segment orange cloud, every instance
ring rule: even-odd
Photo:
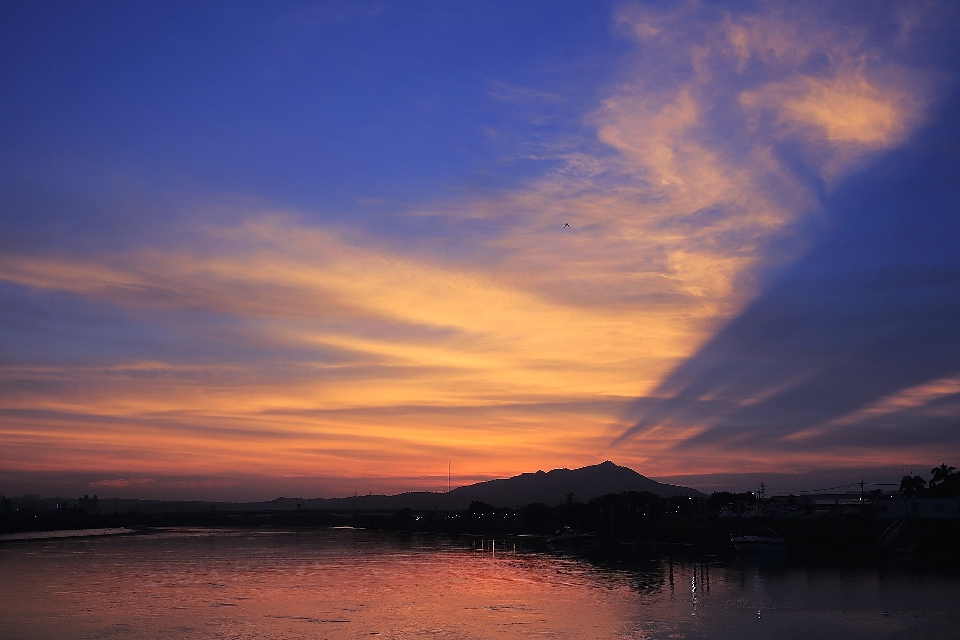
[[[586,119],[596,130],[590,144],[547,148],[562,168],[496,198],[434,203],[417,214],[443,217],[455,235],[445,241],[398,240],[303,224],[296,214],[252,210],[238,226],[201,225],[184,245],[151,247],[99,256],[6,254],[0,257],[0,280],[40,291],[65,292],[97,304],[110,303],[137,321],[193,312],[243,321],[234,340],[268,354],[229,362],[132,359],[104,367],[0,367],[0,440],[10,462],[28,470],[76,467],[215,473],[239,469],[266,474],[337,475],[416,476],[453,458],[472,477],[595,462],[618,425],[626,399],[650,393],[668,372],[751,299],[764,270],[795,255],[769,249],[796,221],[817,211],[817,198],[773,152],[786,139],[799,141],[824,178],[837,177],[871,154],[902,142],[922,119],[928,87],[847,32],[824,27],[814,16],[771,10],[745,17],[701,15],[693,3],[665,15],[627,6],[617,19],[637,46],[637,62],[626,61],[623,79]],[[703,431],[696,424],[655,427],[625,460],[651,473],[675,473],[674,447]],[[502,100],[554,99],[500,83],[494,89]],[[496,221],[496,231],[475,237],[459,232],[476,219]],[[707,452],[691,458],[701,469],[715,469],[718,463]]]

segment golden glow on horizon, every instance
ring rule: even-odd
[[[603,452],[621,425],[628,399],[644,396],[752,297],[760,270],[793,257],[768,250],[789,224],[816,211],[816,200],[774,156],[773,144],[788,137],[805,144],[825,177],[841,176],[869,153],[900,143],[918,125],[927,102],[915,82],[858,42],[779,14],[708,24],[705,42],[692,46],[680,18],[625,12],[620,17],[642,46],[693,66],[672,83],[639,66],[588,118],[611,153],[559,152],[564,167],[516,191],[483,201],[439,203],[421,213],[458,221],[480,218],[497,220],[501,232],[491,237],[458,237],[464,250],[446,253],[416,241],[360,236],[356,231],[307,227],[294,212],[254,211],[236,226],[200,225],[187,245],[157,246],[98,256],[8,254],[0,257],[0,279],[32,289],[65,292],[96,304],[113,304],[135,317],[174,323],[173,313],[187,311],[234,320],[236,346],[287,355],[225,363],[136,360],[105,367],[0,367],[0,408],[8,412],[0,431],[8,468],[167,471],[218,475],[236,471],[280,475],[415,477],[455,459],[462,477],[500,476],[548,466],[581,466],[610,456],[654,476],[731,470],[710,451],[673,453],[675,446],[703,432],[703,425],[660,425],[613,456]],[[729,131],[709,113],[717,104],[736,105],[746,127]],[[800,68],[812,53],[823,53],[828,67],[816,77]],[[794,465],[822,463],[799,453]],[[764,73],[744,75],[752,60]],[[760,458],[736,466],[766,465]]]

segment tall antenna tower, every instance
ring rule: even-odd
[[[447,492],[449,493],[451,489],[451,464],[448,460],[448,490]]]

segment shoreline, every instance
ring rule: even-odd
[[[9,542],[60,539],[107,536],[133,534],[138,531],[125,527],[111,527],[105,528],[67,529],[35,531],[28,531],[12,533],[0,534],[0,543]]]

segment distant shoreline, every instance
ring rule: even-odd
[[[112,528],[97,528],[42,531],[23,532],[4,534],[0,534],[0,543],[5,542],[55,539],[74,538],[118,535],[131,534],[136,533],[136,530],[124,527],[114,527]]]

